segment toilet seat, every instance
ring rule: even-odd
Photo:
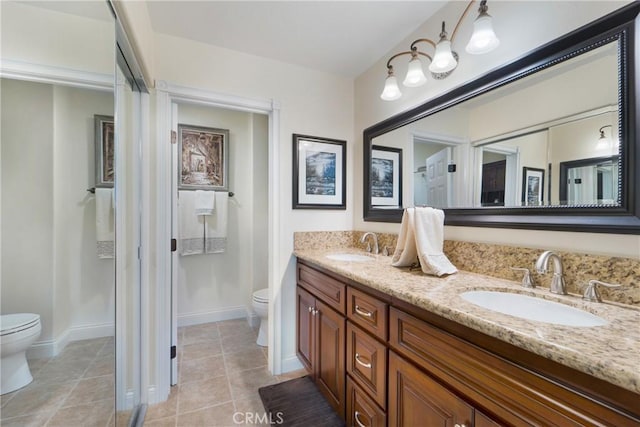
[[[13,334],[35,327],[40,321],[40,316],[32,313],[19,313],[0,316],[0,336],[5,336]]]
[[[265,289],[261,289],[254,292],[252,297],[254,302],[263,303],[267,303],[269,302],[268,295],[268,288],[263,288]]]

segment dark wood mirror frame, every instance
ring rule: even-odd
[[[363,173],[364,189],[363,193],[364,221],[381,222],[401,222],[403,209],[374,209],[371,204],[370,177],[371,150],[373,138],[458,104],[466,100],[516,81],[565,60],[613,41],[619,41],[619,72],[620,86],[619,93],[620,115],[619,124],[621,181],[620,186],[621,205],[617,207],[567,207],[563,206],[543,207],[445,209],[445,225],[462,226],[489,227],[630,234],[640,234],[640,142],[637,131],[640,127],[640,99],[637,95],[640,68],[638,64],[640,43],[637,39],[640,35],[635,22],[640,12],[640,3],[635,2],[563,36],[498,69],[492,71],[437,98],[371,126],[363,131],[364,156]]]

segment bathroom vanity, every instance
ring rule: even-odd
[[[466,272],[443,278],[428,277],[420,272],[391,267],[391,257],[374,256],[364,261],[344,261],[327,258],[334,250],[297,250],[297,353],[320,390],[349,426],[416,426],[439,425],[455,426],[544,425],[548,426],[591,425],[629,426],[640,425],[640,373],[638,369],[640,311],[615,304],[584,303],[575,295],[552,297],[607,319],[606,326],[590,327],[563,326],[525,320],[480,308],[462,299],[459,294],[471,290],[487,290],[523,293],[542,298],[550,298],[546,289],[526,290],[514,282]]]

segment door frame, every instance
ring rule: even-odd
[[[280,244],[280,207],[276,200],[280,182],[279,175],[280,104],[272,99],[248,98],[171,84],[165,81],[156,81],[156,185],[156,223],[155,236],[156,266],[155,270],[157,289],[155,301],[156,310],[154,322],[156,326],[155,334],[155,384],[146,385],[155,392],[149,394],[149,403],[162,402],[168,398],[171,384],[171,360],[169,356],[171,345],[172,295],[172,257],[176,257],[175,253],[170,252],[170,240],[178,236],[172,236],[172,179],[173,173],[171,131],[172,103],[200,105],[269,115],[268,166],[269,173],[268,186],[268,266],[269,312],[268,368],[274,374],[280,374],[282,367],[281,325],[282,320],[281,305],[281,273],[277,262]]]

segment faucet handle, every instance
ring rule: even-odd
[[[598,291],[598,285],[600,285],[609,288],[618,288],[623,286],[619,284],[613,284],[607,283],[597,280],[590,280],[586,286],[582,299],[587,301],[594,302],[602,302],[601,296]]]
[[[367,242],[366,249],[367,252],[372,252],[372,250],[370,242]]]
[[[388,246],[385,245],[383,248],[382,255],[385,256],[389,256],[390,254]]]
[[[535,285],[532,278],[531,277],[530,272],[528,268],[524,268],[510,267],[512,270],[519,271],[523,271],[524,275],[522,281],[522,286],[526,288],[535,288]]]

